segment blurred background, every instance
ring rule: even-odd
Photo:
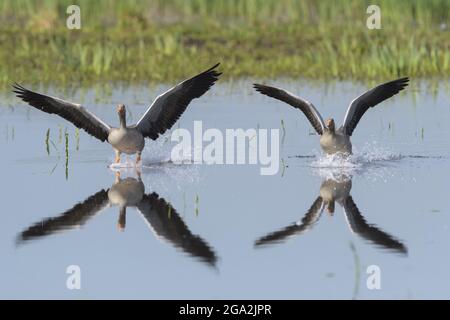
[[[0,5],[0,87],[4,89],[13,81],[32,84],[87,85],[97,82],[124,82],[128,84],[172,81],[201,70],[219,61],[225,66],[227,79],[245,76],[264,78],[286,77],[320,79],[381,79],[403,75],[415,77],[448,77],[450,69],[450,0],[380,0],[376,2],[381,8],[381,30],[369,30],[366,25],[368,16],[367,7],[374,1],[348,0],[319,1],[307,0],[156,0],[149,1],[129,0],[116,1],[64,0],[1,0]],[[66,26],[67,6],[77,4],[81,10],[81,30],[69,30]]]

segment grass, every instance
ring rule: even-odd
[[[198,218],[199,214],[199,197],[200,196],[196,195],[195,200],[195,214]]]
[[[66,180],[68,180],[69,170],[69,135],[66,128],[64,135],[65,137],[65,176]]]
[[[63,143],[62,139],[63,135],[64,135],[64,147],[65,173],[65,177],[67,181],[69,177],[69,154],[70,156],[69,147],[69,134],[66,127],[64,129],[64,134],[63,133],[63,126],[59,126],[58,139],[58,145]],[[52,175],[59,164],[62,157],[61,153],[58,147],[51,138],[50,135],[51,133],[50,128],[48,128],[45,135],[45,146],[47,155],[50,156],[50,143],[56,152],[57,156],[57,160],[50,172]],[[77,152],[79,145],[79,131],[77,128],[75,131],[75,137],[77,145]]]
[[[46,134],[45,142],[47,155],[50,155],[49,138],[50,136],[50,128],[48,128]]]
[[[359,255],[353,242],[350,242],[350,249],[352,253],[353,257],[355,271],[354,269],[354,280],[355,280],[352,297],[352,300],[356,300],[358,296],[359,292],[360,283],[361,275],[361,265]]]
[[[371,1],[321,0],[155,0],[151,1],[125,0],[113,2],[104,0],[95,1],[81,0],[75,1],[81,8],[81,30],[67,30],[66,25],[66,9],[74,0],[2,0],[0,4],[0,89],[6,89],[14,81],[30,84],[87,86],[96,83],[114,83],[137,84],[175,81],[206,68],[219,61],[223,63],[224,78],[232,79],[238,77],[265,78],[280,77],[322,79],[384,79],[407,75],[414,77],[447,77],[450,73],[450,2],[445,0],[377,0],[381,10],[382,30],[369,30],[366,26],[366,10]]]

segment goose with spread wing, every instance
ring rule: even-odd
[[[217,255],[207,242],[198,235],[192,233],[186,224],[169,202],[154,192],[146,194],[144,185],[138,171],[138,179],[131,177],[121,178],[118,171],[114,184],[107,190],[103,189],[56,217],[47,218],[28,227],[18,235],[16,244],[19,245],[69,230],[80,228],[106,208],[115,206],[119,207],[118,230],[125,231],[127,207],[135,207],[156,237],[197,259],[211,266],[215,266],[217,259]]]
[[[406,77],[381,84],[357,97],[350,104],[345,115],[342,126],[336,129],[334,119],[330,118],[324,122],[322,117],[318,111],[312,103],[289,92],[279,88],[258,84],[254,84],[254,88],[259,92],[270,97],[280,100],[303,112],[312,125],[315,130],[320,136],[320,144],[323,151],[328,154],[333,154],[337,153],[348,154],[352,154],[352,145],[350,139],[354,130],[362,117],[368,109],[375,106],[396,94],[405,88],[408,84],[409,79]]]
[[[31,91],[18,84],[13,85],[14,91],[19,98],[36,108],[47,113],[56,114],[69,121],[79,128],[103,142],[108,141],[112,146],[115,152],[115,163],[119,163],[121,154],[137,154],[136,163],[141,160],[141,154],[145,144],[145,137],[155,140],[162,134],[173,126],[192,100],[200,97],[213,86],[221,74],[215,70],[219,63],[209,69],[195,76],[180,83],[157,97],[145,113],[135,125],[126,125],[126,110],[124,104],[119,104],[117,108],[120,124],[117,128],[111,126],[100,119],[80,104],[70,102],[54,97]]]
[[[379,247],[401,254],[407,254],[407,247],[399,240],[375,226],[367,222],[359,210],[350,194],[352,183],[351,177],[343,176],[339,176],[336,180],[332,178],[326,179],[322,182],[318,196],[302,219],[279,230],[270,233],[260,238],[255,241],[255,247],[260,247],[283,242],[294,236],[302,234],[312,229],[318,222],[325,208],[330,216],[334,215],[336,201],[343,208],[348,225],[351,231],[362,238]]]

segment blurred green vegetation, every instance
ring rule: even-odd
[[[448,77],[450,73],[450,0],[377,0],[381,10],[382,30],[370,30],[366,27],[367,7],[374,1],[326,0],[155,0],[150,1],[128,0],[115,1],[99,0],[1,0],[0,7],[0,88],[6,89],[12,81],[28,84],[87,85],[98,82],[131,83],[172,82],[202,70],[220,61],[226,78],[236,77],[269,78],[280,77],[326,79],[385,79],[406,75],[413,77]],[[75,3],[81,7],[81,30],[66,29],[67,7]]]

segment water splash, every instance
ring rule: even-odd
[[[365,143],[361,151],[355,148],[353,155],[345,155],[339,154],[327,155],[317,152],[314,160],[308,165],[313,168],[313,173],[327,179],[341,180],[344,177],[350,177],[355,174],[364,175],[370,179],[375,180],[381,179],[387,182],[387,178],[393,175],[391,168],[395,162],[405,158],[406,157],[380,146],[377,142]]]
[[[166,163],[170,162],[171,151],[173,147],[173,143],[171,143],[170,137],[170,133],[169,133],[162,136],[155,141],[150,141],[150,143],[147,143],[144,150],[142,163],[146,166],[150,166],[153,164],[159,164]]]
[[[335,154],[330,155],[322,154],[316,155],[316,159],[311,163],[311,167],[316,168],[332,168],[355,169],[370,165],[382,165],[392,161],[401,160],[404,156],[379,146],[376,142],[371,143],[367,143],[361,150],[355,149],[353,154],[349,155]]]
[[[199,168],[198,166],[190,164],[192,158],[191,153],[181,155],[180,158],[171,159],[171,153],[175,143],[170,140],[170,132],[153,143],[149,143],[146,147],[143,154],[142,167],[143,179],[146,185],[155,190],[166,192],[173,190],[174,186],[181,191],[200,181]]]
[[[116,164],[114,163],[109,166],[112,171],[119,171],[125,176],[135,176],[137,171],[141,171],[141,176],[147,189],[159,192],[167,192],[171,191],[175,188],[181,191],[193,184],[197,183],[200,179],[199,170],[198,166],[189,164],[192,158],[191,153],[184,155],[179,159],[175,159],[175,163],[171,158],[171,152],[175,143],[170,141],[170,133],[160,137],[158,140],[149,142],[143,151],[141,164],[136,165],[135,160],[135,156],[131,156],[123,155],[121,163]]]

